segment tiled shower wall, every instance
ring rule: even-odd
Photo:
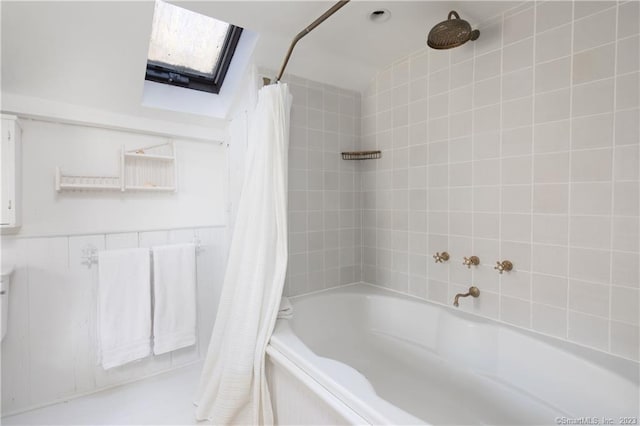
[[[363,280],[450,306],[455,294],[475,284],[482,291],[479,299],[461,299],[460,309],[636,360],[639,346],[639,124],[639,2],[552,2],[529,2],[479,26],[480,39],[449,51],[421,50],[379,72],[362,99],[362,149],[382,149],[382,160],[363,162],[362,181]],[[499,275],[493,265],[504,258],[513,261],[514,271]],[[479,255],[481,265],[468,269],[462,265],[463,256]],[[435,263],[432,254],[447,251],[452,257],[447,263]]]
[[[348,91],[302,79],[286,76],[283,80],[289,83],[293,98],[289,155],[289,264],[285,291],[289,296],[360,281],[361,262],[360,209],[359,198],[360,178],[355,161],[341,161],[340,152],[357,149],[359,143],[360,109],[361,101],[359,93]]]

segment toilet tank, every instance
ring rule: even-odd
[[[0,306],[0,315],[1,333],[1,337],[0,341],[4,339],[7,330],[8,310],[8,303],[10,291],[10,283],[13,269],[9,269],[5,270],[2,270],[1,276],[0,291],[0,297],[1,301]]]

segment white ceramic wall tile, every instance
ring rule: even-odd
[[[380,73],[365,93],[380,100],[388,96],[385,91],[397,88],[395,112],[377,115],[366,96],[362,100],[363,121],[371,130],[363,139],[369,148],[383,149],[383,159],[363,165],[368,180],[363,181],[363,280],[395,289],[407,288],[412,295],[449,305],[454,294],[473,283],[483,290],[479,299],[465,304],[462,309],[637,360],[639,351],[624,341],[636,330],[638,305],[629,302],[640,286],[639,237],[640,186],[638,178],[640,127],[639,100],[638,3],[547,1],[523,6],[480,25],[481,39],[445,53],[424,48],[400,63],[410,63],[410,91],[417,90],[415,98],[405,96],[404,77],[392,85],[387,70]],[[500,276],[491,268],[497,259],[512,259],[516,270]],[[458,264],[460,257],[480,255],[482,264],[470,271]],[[435,265],[430,256],[445,249],[457,260]],[[401,221],[391,213],[398,201],[411,212]],[[397,134],[389,130],[394,124],[409,122],[408,132]],[[408,244],[396,246],[399,230],[408,230]],[[405,121],[400,117],[404,103],[411,102]],[[379,102],[391,111],[393,99]],[[408,156],[401,150],[407,143],[408,138]]]
[[[617,74],[625,74],[629,72],[638,71],[640,68],[640,37],[636,36],[632,36],[623,40],[620,40],[617,45],[618,49],[617,62],[616,70]]]
[[[609,0],[604,0],[602,1],[579,1],[574,3],[574,13],[575,19],[578,19],[595,14],[603,10],[611,8],[615,4]]]
[[[639,289],[634,289],[630,288],[613,286],[611,290],[611,318],[614,320],[627,323],[636,326],[640,325],[639,302]]]
[[[501,305],[500,311],[501,313],[501,320],[522,327],[530,328],[531,314],[531,303],[528,301],[503,296],[500,301]]]
[[[562,307],[566,307],[567,303],[567,299],[568,279],[554,276],[538,274],[533,274],[532,287],[532,293],[533,301],[551,306]]]
[[[615,145],[626,145],[628,144],[635,145],[639,144],[640,138],[640,120],[637,118],[640,117],[640,109],[629,109],[631,110],[620,111],[616,112],[615,117],[616,121],[615,128]]]
[[[539,33],[549,29],[554,28],[567,23],[571,21],[572,15],[573,3],[570,1],[546,1],[537,4],[536,15],[536,31]]]
[[[536,93],[541,93],[561,89],[569,86],[571,79],[571,62],[568,57],[563,58],[547,62],[537,64],[535,67],[535,89]],[[574,72],[574,82],[575,80],[575,70]],[[574,64],[576,59],[577,55],[574,59]]]
[[[580,312],[605,318],[609,318],[609,296],[610,290],[609,286],[591,283],[571,279],[569,291],[569,309]]]
[[[578,343],[604,350],[608,350],[609,332],[609,321],[602,318],[575,312],[569,312],[568,319],[568,335],[569,339]]]
[[[636,253],[613,251],[612,256],[611,269],[612,267],[612,284],[617,285],[638,288],[640,287],[640,265],[638,261],[638,254]]]
[[[576,53],[587,49],[596,47],[614,41],[616,37],[616,9],[610,7],[607,10],[590,16],[586,18],[576,20],[574,24],[574,37],[573,48]],[[590,2],[578,1],[574,3],[576,11],[576,16],[580,6],[590,4]],[[593,31],[594,26],[598,26],[599,31]]]
[[[566,338],[567,334],[567,313],[565,309],[558,308],[546,305],[536,303],[532,303],[532,328],[537,331],[561,338]]]
[[[587,148],[607,147],[612,145],[614,116],[612,113],[606,113],[604,114],[573,119],[571,124],[572,136],[572,148],[576,149]]]
[[[606,45],[579,53],[573,56],[573,63],[572,67],[573,73],[573,83],[578,84],[610,77],[614,74],[616,46],[614,42]]]
[[[619,18],[618,26],[618,30],[617,34],[618,38],[621,38],[640,33],[640,8],[638,2],[634,1],[629,1],[619,6],[618,20]]]
[[[410,94],[427,75],[426,57],[400,61],[384,71],[374,83],[370,96],[362,97],[357,93],[319,84],[300,78],[295,79],[298,90],[306,89],[306,95],[295,101],[292,108],[292,115],[307,115],[307,120],[292,120],[290,147],[289,207],[289,264],[285,293],[293,295],[359,281],[361,273],[360,213],[360,182],[358,161],[341,161],[340,152],[358,150],[361,134],[378,134],[377,142],[388,148],[399,147],[395,155],[385,155],[381,161],[388,162],[388,167],[407,168],[408,149],[401,150],[409,144],[409,113],[419,116],[426,103],[426,80],[423,95],[410,99]],[[397,174],[392,178],[396,185],[408,179],[408,171],[405,175]]]
[[[623,356],[630,359],[638,359],[640,349],[640,327],[614,321],[611,321],[611,351],[615,354]]]
[[[570,219],[570,244],[575,247],[596,248],[609,248],[611,239],[611,221],[609,217],[603,216],[572,216]]]
[[[536,39],[535,62],[537,63],[544,62],[570,55],[572,46],[572,24],[568,24],[557,28],[537,34]]]
[[[562,245],[567,245],[569,228],[568,216],[564,215],[533,215],[533,233],[532,237],[534,243]]]

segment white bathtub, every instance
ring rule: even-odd
[[[292,320],[278,320],[268,349],[269,359],[268,367],[276,415],[282,423],[469,424],[566,424],[580,418],[612,419],[613,424],[620,424],[623,417],[639,418],[638,364],[596,351],[400,295],[364,284],[358,284],[309,295],[293,298],[294,316]],[[310,403],[311,394],[315,394],[316,403]],[[319,400],[325,406],[317,411]]]

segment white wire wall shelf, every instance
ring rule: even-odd
[[[175,149],[175,145],[172,141],[167,143],[126,151],[123,146],[121,151],[119,172],[117,176],[91,176],[64,174],[60,168],[56,168],[56,191],[120,191],[177,192],[177,175]]]

